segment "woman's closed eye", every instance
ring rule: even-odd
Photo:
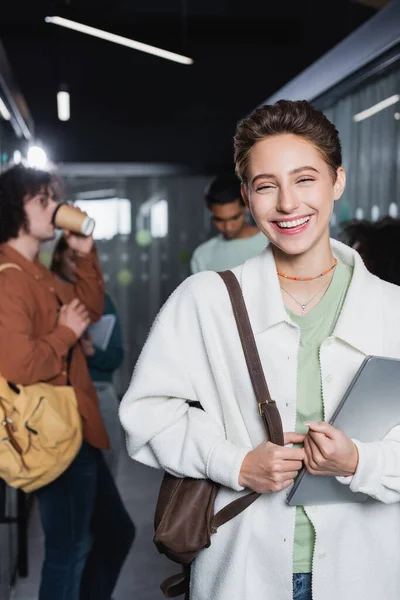
[[[277,188],[276,184],[269,183],[265,183],[265,184],[260,185],[256,188],[256,192],[260,193],[264,193]],[[302,177],[295,182],[296,184],[300,184],[314,182],[315,180],[314,178],[310,177]]]
[[[256,190],[258,192],[268,191],[269,190],[274,189],[278,186],[271,184],[264,184],[262,185],[257,187]]]
[[[295,183],[315,182],[314,181],[316,180],[313,178],[304,177],[300,179]]]

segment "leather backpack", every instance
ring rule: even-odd
[[[219,485],[208,479],[199,480],[187,477],[181,478],[165,473],[160,489],[155,515],[154,525],[155,529],[154,542],[159,552],[183,567],[182,572],[167,579],[161,584],[161,589],[166,597],[176,597],[183,594],[189,599],[190,565],[200,550],[211,545],[211,537],[219,527],[239,514],[254,502],[262,494],[253,492],[240,497],[214,514],[214,505]],[[266,431],[266,439],[277,445],[283,445],[284,439],[281,418],[275,402],[271,398],[265,378],[241,289],[235,275],[230,271],[218,273],[227,287],[231,302],[247,366],[258,405],[258,410]],[[202,409],[200,403],[191,401],[190,405]]]
[[[18,385],[7,381],[0,375],[0,476],[10,487],[19,488],[26,492],[31,492],[52,482],[66,470],[78,453],[82,443],[82,427],[74,389],[70,386],[55,386],[45,383],[38,383],[27,386]],[[0,272],[7,268],[21,269],[12,263],[0,264]]]

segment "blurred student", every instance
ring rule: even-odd
[[[0,175],[0,264],[11,263],[17,266],[1,272],[0,317],[0,371],[7,380],[25,385],[46,382],[58,386],[72,385],[76,393],[83,431],[83,442],[79,453],[66,471],[51,483],[36,491],[45,544],[45,553],[38,600],[110,600],[121,569],[133,541],[135,528],[124,506],[100,450],[108,447],[108,437],[98,407],[98,403],[79,340],[91,322],[97,321],[103,310],[104,284],[92,236],[84,237],[64,231],[66,244],[76,256],[76,280],[74,284],[63,282],[39,262],[40,243],[52,239],[56,236],[52,218],[57,205],[54,199],[51,174],[19,165],[9,169]]]
[[[267,240],[257,227],[247,223],[248,210],[241,196],[240,183],[237,177],[232,174],[223,174],[216,177],[211,183],[205,197],[205,201],[210,212],[213,223],[219,232],[217,236],[203,243],[194,251],[191,262],[191,273],[195,273],[207,270],[220,271],[232,268],[243,263],[248,259],[255,256],[265,249]]]
[[[122,449],[122,431],[118,416],[119,400],[113,384],[113,374],[122,364],[124,357],[124,352],[121,327],[116,308],[109,294],[104,292],[104,308],[103,315],[112,315],[116,318],[109,341],[105,349],[95,344],[89,331],[85,332],[81,339],[81,346],[86,359],[90,374],[98,395],[100,412],[110,440],[110,448],[103,450],[104,457],[113,476],[117,474],[118,464]],[[61,237],[56,245],[51,266],[51,270],[62,279],[71,283],[75,283],[77,279],[76,271],[77,267],[75,253],[67,244],[65,238]]]

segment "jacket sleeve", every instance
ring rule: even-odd
[[[362,492],[386,504],[400,502],[400,424],[389,431],[385,437],[381,440],[370,442],[362,442],[356,439],[352,440],[358,448],[359,460],[355,474],[349,477],[337,478],[342,484],[349,485],[352,492]],[[398,287],[378,279],[382,290],[380,298],[383,322],[382,331],[383,347],[377,352],[372,351],[369,353],[400,359],[399,329],[400,325],[400,312],[398,308],[400,300],[400,291]]]
[[[174,335],[157,318],[135,369],[130,386],[122,401],[120,408],[120,418],[127,435],[127,445],[130,456],[136,460],[157,468],[161,468],[177,476],[187,476],[200,479],[207,478],[236,490],[244,489],[237,483],[241,466],[249,448],[238,447],[226,439],[223,425],[216,417],[200,409],[189,406],[188,401],[200,401],[204,407],[202,399],[197,397],[185,366],[187,354],[177,332],[172,328]]]
[[[357,447],[359,455],[359,460],[355,475],[348,477],[337,477],[339,482],[348,485],[353,492],[362,492],[386,504],[400,502],[400,425],[390,431],[384,439],[385,440],[365,443],[354,439],[353,441]]]
[[[92,250],[87,256],[76,256],[76,273],[77,281],[74,287],[74,293],[85,306],[88,310],[91,321],[94,322],[98,320],[103,313],[104,307],[104,283],[101,269],[99,264],[97,251],[94,245]]]
[[[46,381],[60,374],[63,368],[63,360],[68,353],[70,347],[74,345],[77,340],[73,331],[64,326],[56,326],[52,332],[41,338],[33,338],[32,327],[33,316],[28,302],[29,294],[24,294],[22,285],[17,289],[8,275],[9,286],[3,279],[0,300],[0,372],[8,380],[25,385]],[[18,274],[13,273],[13,278],[17,278]]]

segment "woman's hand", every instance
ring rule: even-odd
[[[309,427],[309,431],[304,440],[305,457],[304,462],[307,469],[312,475],[343,476],[349,476],[354,475],[358,464],[358,451],[355,445],[344,433],[325,422],[318,423],[310,421],[304,424]]]
[[[239,484],[260,493],[271,492],[278,492],[290,486],[293,482],[299,470],[303,466],[304,452],[303,448],[287,448],[265,441],[247,454],[243,461],[239,477]],[[305,436],[297,433],[284,433],[284,444],[297,443],[303,443]]]

